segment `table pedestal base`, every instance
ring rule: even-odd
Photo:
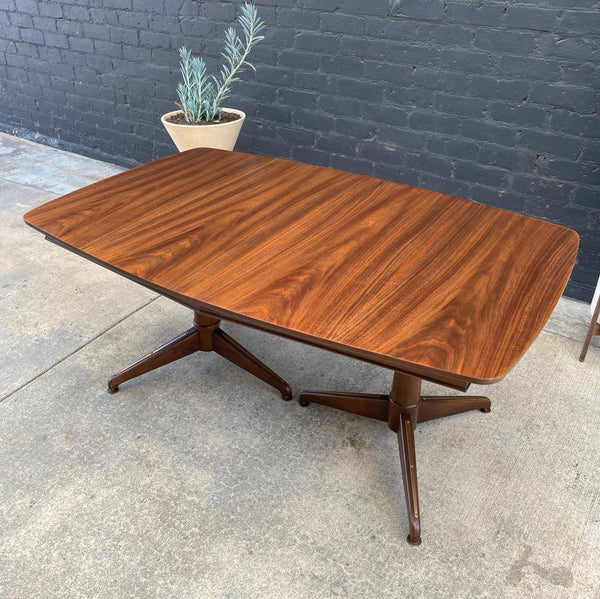
[[[483,412],[490,412],[491,404],[489,399],[481,396],[471,397],[444,396],[438,397],[421,396],[421,378],[395,371],[390,395],[379,395],[355,393],[307,391],[300,393],[299,404],[306,407],[312,402],[360,415],[387,422],[390,429],[397,433],[403,481],[410,532],[407,539],[411,545],[419,545],[421,541],[417,473],[414,432],[417,423],[448,416],[466,411],[478,409]]]
[[[181,335],[163,345],[125,369],[110,378],[108,382],[108,393],[116,393],[119,389],[119,384],[148,372],[198,351],[208,352],[213,351],[277,389],[281,393],[284,400],[292,400],[292,394],[290,386],[275,373],[220,328],[220,320],[195,310],[193,327]]]

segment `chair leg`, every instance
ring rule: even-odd
[[[583,347],[579,359],[580,363],[584,361],[593,335],[600,335],[600,324],[598,324],[600,317],[600,299],[599,297],[593,312],[592,318],[589,326],[587,332]]]
[[[600,335],[600,327],[593,319],[588,328],[586,336],[579,359],[580,363],[584,361],[591,342],[592,337],[595,335]]]

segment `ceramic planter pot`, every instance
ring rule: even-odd
[[[226,112],[238,114],[240,118],[234,121],[207,125],[196,125],[178,124],[170,122],[166,119],[183,111],[178,110],[167,113],[161,117],[161,121],[180,153],[191,148],[203,147],[229,150],[233,150],[246,115],[242,111],[229,108],[222,108]]]

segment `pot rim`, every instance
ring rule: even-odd
[[[211,125],[202,125],[186,124],[174,123],[166,120],[166,117],[183,112],[181,109],[176,110],[166,113],[161,116],[161,121],[165,126],[187,128],[194,127],[203,129],[237,124],[240,121],[244,121],[246,115],[243,111],[233,108],[223,107],[222,110],[234,113],[240,115],[241,118],[234,121],[210,124]]]

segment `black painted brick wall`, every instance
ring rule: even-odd
[[[237,149],[326,165],[427,187],[569,225],[581,234],[580,258],[566,293],[588,301],[600,266],[599,126],[597,115],[600,74],[600,8],[596,0],[457,1],[453,0],[259,0],[259,12],[269,25],[266,40],[253,52],[258,73],[239,84],[230,104],[249,114]],[[235,3],[185,0],[0,0],[0,120],[5,130],[18,126],[80,146],[82,152],[112,158],[123,164],[146,161],[174,150],[158,121],[160,114],[172,109],[178,77],[177,48],[183,44],[215,61],[222,47],[223,32],[236,16]]]

